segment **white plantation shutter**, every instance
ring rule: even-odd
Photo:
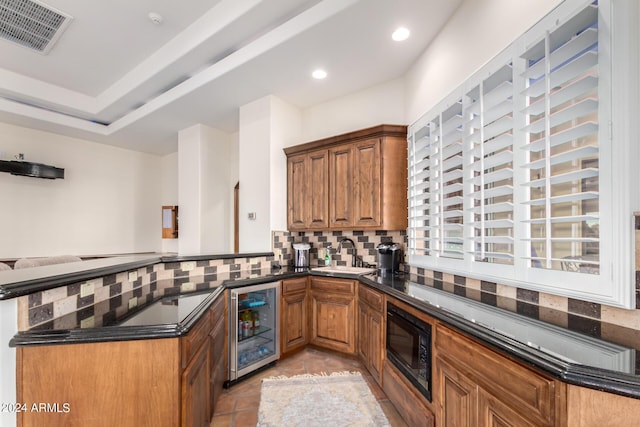
[[[463,252],[463,129],[462,104],[459,100],[443,112],[439,118],[442,124],[439,128],[439,133],[432,147],[437,153],[432,181],[438,193],[434,204],[435,210],[434,214],[437,230],[439,253],[443,256],[454,258],[463,258]]]
[[[467,145],[471,151],[470,160],[472,191],[470,195],[470,208],[473,218],[473,232],[470,237],[472,241],[471,251],[476,261],[513,264],[514,254],[513,177],[513,109],[513,69],[511,64],[507,64],[466,94],[465,107]]]
[[[598,105],[598,4],[590,4],[559,28],[546,34],[544,38],[521,56],[526,62],[526,70],[521,77],[525,79],[526,108],[524,112],[527,123],[522,129],[526,143],[522,148],[528,152],[528,161],[523,165],[528,171],[528,180],[522,184],[529,190],[529,217],[526,221],[529,231],[531,244],[529,257],[534,267],[582,271],[597,274],[599,270],[599,218]]]
[[[455,103],[452,107],[415,127],[410,136],[413,142],[409,148],[409,156],[410,180],[408,189],[410,205],[409,245],[416,254],[459,258],[463,258],[463,156],[462,107],[461,103]]]
[[[429,255],[431,250],[430,216],[431,208],[431,188],[430,184],[431,172],[431,133],[428,123],[416,123],[409,134],[410,143],[408,153],[409,174],[408,193],[409,208],[408,243],[413,253],[419,255]]]
[[[628,307],[634,306],[633,268],[629,268],[630,247],[622,246],[632,237],[630,217],[632,203],[627,203],[625,213],[616,212],[617,208],[633,190],[633,184],[617,185],[612,177],[618,176],[617,165],[623,160],[626,175],[635,173],[624,153],[635,149],[632,140],[637,135],[612,121],[612,100],[623,92],[613,77],[638,78],[624,67],[617,71],[611,60],[613,51],[630,45],[611,40],[609,31],[613,17],[628,26],[624,10],[640,10],[640,6],[628,1],[614,10],[609,1],[565,0],[548,16],[476,73],[409,128],[409,213],[408,248],[410,264],[561,295]],[[610,128],[622,130],[628,137],[613,141]],[[631,26],[617,32],[632,39]],[[620,107],[628,122],[635,116]],[[630,236],[617,237],[623,230]]]

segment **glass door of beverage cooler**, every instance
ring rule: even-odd
[[[243,376],[279,358],[279,282],[271,283],[240,288],[231,290],[230,319],[230,381],[234,381]]]

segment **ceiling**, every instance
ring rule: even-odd
[[[0,38],[0,121],[155,154],[166,154],[176,151],[178,131],[200,123],[231,133],[237,131],[239,107],[270,93],[301,109],[403,76],[463,0],[191,0],[187,3],[174,0],[114,0],[98,2],[70,0],[44,0],[44,4],[74,18],[46,56]],[[404,42],[394,42],[390,35],[399,25],[409,28],[412,36]],[[311,71],[322,67],[329,73],[325,80],[312,79]],[[160,14],[162,22],[155,25],[148,16],[151,11]],[[0,7],[12,0],[0,0]]]

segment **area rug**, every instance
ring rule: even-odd
[[[292,377],[275,377],[264,379],[262,383],[258,422],[258,427],[274,427],[297,426],[311,427],[368,426],[390,426],[386,417],[361,374],[357,372],[340,372],[329,375],[324,374],[312,375],[300,375]]]

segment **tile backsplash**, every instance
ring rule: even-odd
[[[272,256],[271,256],[159,263],[155,265],[105,276],[27,295],[18,298],[18,330],[23,331],[31,329],[62,329],[66,327],[99,327],[125,315],[146,303],[161,297],[176,294],[183,290],[197,290],[219,285],[223,280],[239,278],[242,272],[253,272],[259,274],[265,271],[269,272],[274,261]]]
[[[640,342],[640,270],[640,214],[636,213],[635,230],[636,310],[628,310],[610,306],[504,285],[412,266],[408,266],[404,269],[410,276],[409,280],[430,286],[501,308],[592,336],[634,347]]]
[[[392,242],[397,243],[402,247],[403,253],[406,246],[406,231],[376,231],[324,231],[302,232],[274,231],[272,235],[274,252],[279,249],[282,254],[282,265],[293,266],[293,255],[292,244],[304,242],[311,244],[310,255],[310,266],[324,266],[324,256],[326,248],[331,245],[331,254],[332,262],[337,265],[351,265],[353,250],[350,243],[345,243],[340,253],[337,253],[338,245],[342,238],[349,238],[353,240],[356,246],[357,255],[364,263],[377,264],[377,255],[376,248],[378,244]]]

